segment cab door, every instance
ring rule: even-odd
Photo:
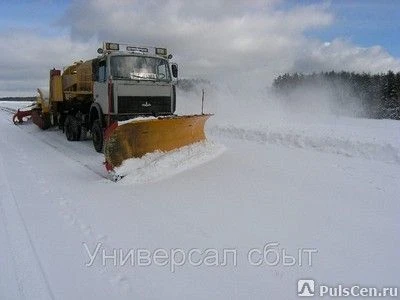
[[[95,74],[96,76],[93,86],[93,92],[94,102],[98,103],[101,107],[102,110],[104,114],[108,114],[108,83],[107,78],[108,78],[107,74],[106,59],[102,60],[101,60]]]

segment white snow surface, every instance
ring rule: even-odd
[[[325,121],[303,119],[280,122],[258,118],[251,122],[243,119],[227,122],[215,116],[207,124],[208,141],[169,153],[152,153],[142,158],[129,160],[117,170],[126,177],[116,183],[107,180],[102,155],[95,152],[90,141],[68,142],[61,131],[54,129],[42,131],[30,122],[17,126],[12,123],[10,111],[17,108],[14,104],[0,102],[0,151],[0,299],[296,299],[297,280],[310,278],[332,286],[339,284],[381,287],[399,286],[400,208],[400,163],[399,158],[400,122],[385,120],[366,120],[335,117]],[[182,249],[187,255],[192,248],[203,252],[215,248],[222,257],[222,249],[234,249],[237,254],[237,265],[230,260],[227,265],[195,266],[187,262],[171,271],[171,263],[164,266],[153,263],[147,266],[120,262],[119,250],[126,256],[129,250],[145,249],[153,253],[158,249]],[[268,243],[279,243],[279,250],[296,257],[299,249],[317,249],[310,267],[307,263],[284,266],[281,260],[277,265],[252,266],[248,260],[249,249],[261,249]],[[92,254],[98,245],[99,253],[91,266],[86,246]],[[205,257],[195,254],[193,260]],[[116,250],[117,260],[112,259]]]
[[[166,152],[157,151],[147,154],[140,158],[136,158],[125,160],[122,165],[115,170],[116,174],[124,178],[117,183],[126,184],[145,183],[158,181],[192,168],[215,158],[224,152],[225,148],[223,145],[219,145],[209,141],[206,141],[182,147],[176,150],[165,153]]]

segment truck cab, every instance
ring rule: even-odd
[[[100,109],[99,116],[112,121],[120,121],[142,116],[162,116],[174,114],[176,107],[176,94],[175,87],[177,75],[177,67],[175,63],[171,65],[169,61],[172,56],[167,54],[167,49],[163,48],[133,47],[129,45],[110,43],[105,43],[98,51],[101,55],[96,59],[93,60],[93,71],[94,75],[93,90],[93,94],[94,102],[92,106],[98,110]]]

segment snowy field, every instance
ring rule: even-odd
[[[129,161],[119,169],[127,177],[116,183],[107,180],[102,156],[94,151],[90,140],[79,142],[68,142],[62,132],[55,130],[42,131],[29,121],[17,127],[12,122],[9,108],[16,109],[15,103],[0,104],[0,236],[0,299],[296,299],[298,279],[314,279],[318,284],[378,287],[399,287],[400,254],[400,122],[384,120],[366,120],[335,117],[325,121],[303,120],[281,123],[268,119],[249,122],[243,119],[233,122],[215,118],[207,124],[208,141],[167,154],[157,153]]]

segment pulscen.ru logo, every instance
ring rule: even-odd
[[[300,297],[307,297],[318,296],[323,297],[327,296],[331,297],[398,297],[398,287],[384,287],[380,288],[374,287],[365,287],[358,285],[354,285],[348,286],[340,284],[336,286],[331,286],[324,284],[317,284],[315,280],[309,279],[300,279],[297,283],[297,295]]]

